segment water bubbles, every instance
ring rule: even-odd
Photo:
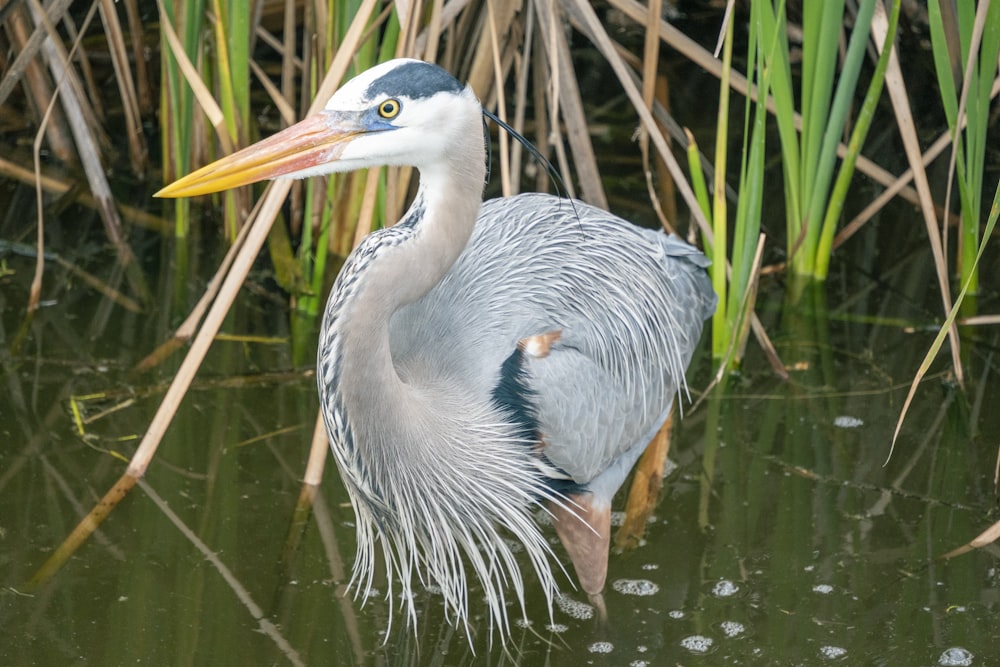
[[[651,596],[655,594],[659,591],[659,586],[655,583],[651,581],[642,579],[620,579],[612,582],[612,588],[616,591],[624,595],[643,596]]]
[[[681,619],[685,617],[685,613],[681,610],[670,610],[668,613],[668,617],[675,619]]]
[[[728,638],[735,638],[745,633],[746,629],[744,625],[736,621],[723,621],[719,626],[723,633]]]
[[[829,646],[822,646],[819,650],[821,656],[827,659],[838,659],[846,655],[847,651],[843,647]]]
[[[820,594],[827,595],[833,592],[833,587],[828,584],[818,584],[812,587],[812,591]]]
[[[712,594],[717,597],[722,598],[731,597],[739,591],[739,586],[731,581],[723,579],[716,583],[712,590]]]
[[[555,598],[556,603],[564,613],[578,620],[585,620],[593,618],[594,612],[594,608],[589,604],[575,600],[563,594],[559,594]]]
[[[558,634],[564,633],[568,630],[568,626],[562,624],[556,623],[552,623],[545,626],[546,630],[553,633]]]
[[[965,649],[960,647],[952,647],[944,651],[938,660],[938,664],[947,667],[964,667],[972,665],[974,657],[972,653]]]
[[[650,663],[648,661],[644,660],[637,659],[630,662],[628,667],[649,667]]]
[[[592,643],[588,648],[588,651],[592,653],[607,654],[611,653],[613,650],[613,644],[611,642],[603,641]]]
[[[834,427],[848,429],[857,428],[863,425],[865,423],[860,418],[844,415],[835,417],[834,422]]]
[[[681,646],[693,653],[703,654],[708,652],[712,647],[714,642],[711,638],[699,635],[692,635],[682,639],[680,643]]]

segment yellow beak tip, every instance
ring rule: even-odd
[[[201,194],[215,193],[218,189],[208,189],[203,192],[199,190],[194,191],[191,185],[186,186],[181,185],[181,181],[177,181],[162,188],[152,195],[155,198],[181,198],[197,196]]]
[[[183,196],[179,191],[183,192],[183,188],[177,188],[178,183],[176,181],[167,185],[166,185],[153,194],[153,198],[177,198]]]

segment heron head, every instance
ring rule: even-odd
[[[450,159],[460,138],[467,137],[480,121],[481,108],[472,90],[439,66],[413,59],[397,59],[373,67],[347,82],[331,98],[322,111],[253,145],[208,165],[176,181],[156,193],[156,197],[185,197],[211,193],[263,180],[283,177],[297,178],[385,165],[406,165],[424,169]]]

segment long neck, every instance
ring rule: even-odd
[[[480,142],[478,147],[450,157],[452,163],[421,170],[419,190],[413,204],[397,225],[369,236],[348,260],[337,282],[325,315],[320,354],[321,394],[329,392],[339,396],[340,407],[355,436],[361,440],[378,433],[386,436],[386,422],[399,422],[410,415],[399,414],[397,420],[389,420],[386,411],[412,410],[417,407],[394,369],[389,341],[389,323],[393,313],[401,307],[418,299],[433,289],[458,258],[471,235],[482,200],[482,186],[485,173],[484,151]]]
[[[454,263],[466,245],[471,234],[482,202],[483,169],[456,170],[441,168],[421,171],[419,189],[409,209],[386,237],[391,246],[367,267],[368,278],[358,298],[368,301],[365,306],[386,309],[388,317],[398,308],[419,299],[433,289]]]

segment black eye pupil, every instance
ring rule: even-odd
[[[385,117],[391,117],[395,115],[398,111],[398,104],[394,101],[390,100],[382,103],[381,108],[381,114]]]

